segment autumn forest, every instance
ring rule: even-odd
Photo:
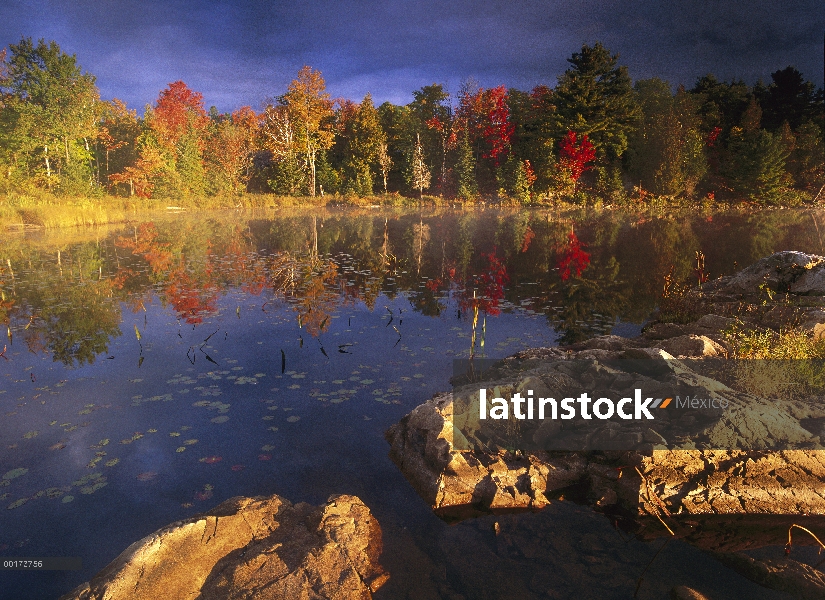
[[[409,105],[375,104],[369,92],[360,101],[330,97],[320,71],[303,66],[285,91],[262,102],[257,110],[247,105],[229,114],[206,108],[205,98],[182,81],[172,82],[141,112],[118,99],[101,100],[95,79],[53,41],[23,39],[0,53],[0,194],[47,191],[59,196],[92,197],[112,196],[171,199],[182,204],[204,198],[259,194],[336,199],[349,197],[418,198],[426,196],[464,200],[506,200],[524,204],[563,200],[581,202],[594,197],[613,204],[659,198],[793,205],[817,199],[825,182],[823,146],[823,93],[791,66],[773,73],[769,82],[720,81],[709,73],[686,88],[657,78],[634,81],[617,56],[598,43],[573,54],[554,88],[543,84],[526,91],[501,86],[485,89],[469,78],[453,94],[437,83],[414,91]]]

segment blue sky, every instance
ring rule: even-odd
[[[75,54],[83,69],[95,75],[103,98],[119,97],[138,110],[152,101],[168,83],[180,79],[204,95],[206,105],[229,111],[246,104],[258,109],[266,98],[281,94],[302,65],[307,64],[323,72],[331,95],[359,100],[369,91],[376,102],[409,103],[413,90],[439,82],[455,93],[464,79],[472,76],[486,88],[501,84],[527,90],[540,83],[553,87],[572,53],[598,40],[621,58],[635,80],[655,76],[690,87],[699,76],[712,72],[722,79],[770,80],[770,73],[792,64],[819,87],[823,82],[823,38],[825,13],[819,1],[659,0],[502,0],[370,0],[355,2],[340,0],[267,1],[125,0],[1,0],[0,5],[0,47],[30,37],[57,41],[64,51]]]

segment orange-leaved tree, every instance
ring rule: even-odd
[[[326,90],[326,85],[321,73],[305,65],[298,73],[298,77],[289,84],[287,93],[281,98],[288,110],[295,136],[295,141],[304,157],[305,167],[307,171],[310,195],[314,197],[316,192],[316,175],[315,170],[317,153],[332,146],[334,139],[334,132],[332,128],[333,104]]]

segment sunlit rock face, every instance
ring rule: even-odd
[[[316,507],[304,503],[292,504],[277,495],[266,497],[229,499],[207,513],[171,524],[133,544],[89,582],[81,585],[61,600],[124,599],[210,599],[253,598],[266,600],[308,598],[327,598],[333,600],[367,600],[389,578],[378,562],[382,549],[381,528],[369,510],[356,496],[332,496],[325,505]]]

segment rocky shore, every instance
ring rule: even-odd
[[[366,600],[390,578],[378,562],[382,549],[381,528],[369,509],[355,496],[334,496],[324,505],[316,507],[304,503],[292,504],[276,495],[271,497],[231,498],[207,513],[171,524],[134,543],[90,581],[64,596],[61,600],[145,600],[197,598],[201,599],[233,599],[290,600],[295,599]]]
[[[756,545],[784,545],[791,523],[804,524],[821,532],[825,524],[825,397],[818,388],[790,396],[783,387],[761,394],[752,385],[760,376],[768,383],[799,375],[785,364],[772,371],[770,361],[732,361],[731,332],[736,330],[771,331],[793,328],[815,342],[825,334],[825,258],[794,252],[781,252],[766,258],[732,276],[709,282],[679,298],[681,312],[693,315],[683,323],[654,322],[636,339],[602,336],[569,347],[531,349],[495,363],[480,376],[454,377],[454,388],[423,403],[386,432],[391,457],[422,498],[441,516],[449,520],[545,508],[556,497],[576,500],[644,532],[642,536],[673,535],[719,555],[755,581],[805,597],[825,597],[825,580],[819,571],[789,559],[782,564],[753,561],[736,552]],[[489,390],[489,395],[508,398],[515,394],[562,398],[582,389],[629,395],[634,388],[659,390],[662,398],[680,389],[691,397],[727,400],[726,410],[659,411],[654,425],[605,423],[578,430],[546,419],[543,423],[479,420],[479,387]],[[749,518],[746,529],[755,534],[766,517],[775,525],[753,536],[740,529],[738,538],[730,536],[732,516]]]

